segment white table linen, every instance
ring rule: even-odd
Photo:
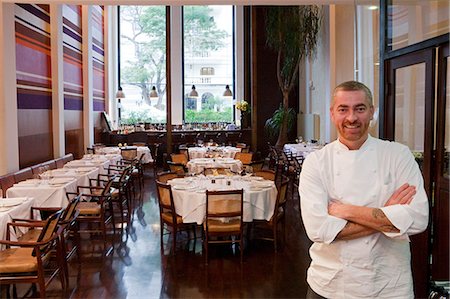
[[[12,222],[12,218],[30,219],[30,214],[31,208],[34,204],[34,198],[28,197],[22,197],[18,198],[7,198],[8,201],[13,200],[21,203],[20,204],[8,206],[3,206],[1,201],[6,199],[0,199],[0,240],[6,240],[7,230],[7,223]],[[17,237],[13,230],[11,230],[10,239],[12,241],[16,241]],[[4,250],[5,246],[0,244],[0,250]],[[22,233],[26,232],[24,230]]]
[[[198,174],[202,173],[205,168],[229,168],[233,173],[238,173],[242,171],[243,165],[241,161],[230,158],[199,158],[190,160],[187,164],[188,171],[191,173]]]
[[[305,143],[301,143],[297,144],[285,144],[283,149],[290,152],[295,156],[301,156],[305,157],[312,152],[313,152],[322,148],[324,146],[318,145],[313,145]]]
[[[137,158],[141,158],[140,157],[143,153],[144,155],[142,162],[145,164],[153,162],[153,159],[150,150],[147,146],[137,146],[135,147],[130,147],[132,148],[136,148],[137,150]],[[103,147],[101,148],[96,148],[96,152],[102,154],[119,154],[119,156],[121,152],[121,148],[117,147]]]
[[[97,179],[100,170],[96,167],[82,167],[80,168],[64,168],[45,171],[41,176],[45,177],[46,176],[50,178],[76,178],[78,186],[90,186],[90,179]]]
[[[172,192],[176,211],[183,219],[183,223],[193,223],[202,224],[204,220],[206,211],[206,190],[227,190],[244,189],[244,196],[243,219],[246,222],[250,222],[255,219],[264,220],[270,220],[273,214],[277,195],[277,190],[273,181],[259,180],[245,180],[238,176],[232,177],[216,176],[214,185],[211,181],[212,177],[207,177],[202,176],[193,178],[177,179],[171,180],[167,182],[172,186]],[[227,181],[230,181],[230,185],[227,185]]]
[[[231,147],[232,146],[220,147],[214,147],[210,146],[208,147],[194,147],[188,148],[188,152],[190,160],[191,159],[202,158],[209,157],[207,156],[215,157],[234,158],[234,157],[237,152],[241,152],[241,148]]]
[[[79,160],[74,160],[67,163],[64,166],[65,169],[72,169],[81,168],[85,169],[87,167],[96,167],[99,169],[99,173],[102,174],[107,174],[109,166],[112,165],[111,161],[107,159],[83,159]]]
[[[55,178],[48,180],[43,180],[31,179],[15,184],[7,190],[7,198],[18,197],[34,197],[35,201],[33,206],[40,207],[60,207],[65,208],[68,203],[66,192],[77,192],[77,180],[72,178]]]

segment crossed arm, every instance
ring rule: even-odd
[[[381,209],[344,204],[337,201],[331,201],[328,206],[328,212],[330,215],[344,219],[348,221],[344,228],[339,233],[335,238],[339,240],[349,240],[358,238],[378,232],[397,232],[399,231],[389,220]],[[385,204],[387,206],[398,204],[409,204],[416,193],[416,187],[408,184],[404,184],[395,191]]]

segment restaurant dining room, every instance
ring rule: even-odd
[[[276,0],[103,0],[0,0],[0,298],[450,298],[449,242],[450,105],[449,2],[440,0]]]

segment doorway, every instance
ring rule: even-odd
[[[416,297],[426,297],[430,281],[443,280],[449,281],[448,265],[449,261],[449,162],[450,140],[449,134],[450,122],[450,91],[448,79],[450,73],[449,68],[449,46],[447,42],[438,46],[428,48],[396,57],[386,61],[386,75],[385,88],[387,92],[384,101],[384,123],[382,135],[387,139],[396,141],[407,145],[413,153],[424,177],[424,186],[430,201],[430,225],[426,231],[411,238],[412,266]]]

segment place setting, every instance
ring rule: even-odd
[[[15,207],[16,206],[20,205],[25,202],[30,198],[26,197],[18,197],[16,198],[1,198],[0,201],[0,212],[5,212]]]

